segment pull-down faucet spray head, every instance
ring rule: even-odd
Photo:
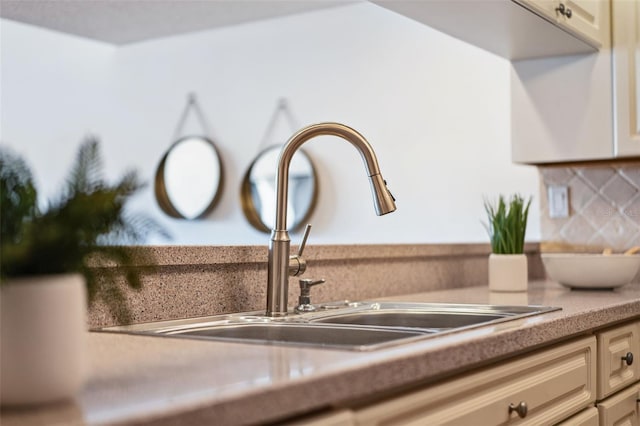
[[[377,215],[380,216],[390,213],[396,210],[395,200],[394,198],[386,186],[386,182],[382,177],[380,173],[375,175],[369,176],[374,202],[374,207]]]
[[[268,261],[267,316],[282,316],[287,315],[290,241],[286,227],[289,167],[293,155],[303,143],[317,136],[328,135],[337,136],[351,143],[359,152],[365,164],[371,184],[375,210],[377,215],[383,215],[396,210],[395,200],[387,188],[380,172],[376,156],[371,146],[362,135],[350,127],[337,123],[319,123],[303,128],[291,137],[283,147],[278,160],[278,166],[276,176],[276,223],[271,235]]]

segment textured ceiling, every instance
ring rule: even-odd
[[[361,0],[0,0],[0,16],[7,19],[119,45],[184,33],[209,29],[269,18],[350,4]]]

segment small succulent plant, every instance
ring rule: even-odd
[[[485,226],[489,234],[493,253],[498,254],[522,254],[524,250],[524,243],[529,209],[531,202],[531,197],[527,200],[517,194],[511,197],[508,201],[501,195],[498,200],[497,205],[485,200],[484,204],[489,220]]]

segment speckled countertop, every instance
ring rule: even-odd
[[[90,332],[89,340],[91,369],[85,389],[74,402],[24,410],[3,410],[0,419],[3,426],[25,425],[86,424],[239,424],[268,422],[333,406],[348,406],[349,402],[401,387],[423,384],[510,356],[640,316],[640,284],[629,285],[615,291],[572,291],[548,281],[531,282],[528,294],[491,294],[485,286],[431,292],[393,298],[399,300],[437,302],[509,304],[531,304],[562,307],[559,311],[460,332],[371,352],[363,352],[278,346],[268,346]]]

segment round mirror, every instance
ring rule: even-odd
[[[276,197],[275,179],[278,159],[282,146],[277,145],[267,148],[259,154],[250,166],[243,179],[241,190],[241,198],[243,211],[248,220],[256,229],[267,232],[275,227]],[[302,150],[298,150],[292,158],[289,170],[289,178],[287,204],[287,230],[294,230],[304,223],[310,215],[315,205],[318,188],[315,168],[307,154]]]
[[[189,136],[180,139],[173,144],[165,154],[160,163],[156,172],[155,183],[155,194],[159,205],[164,212],[173,218],[194,219],[201,218],[210,212],[218,200],[223,181],[222,164],[216,148],[212,141],[206,138],[198,136]]]

